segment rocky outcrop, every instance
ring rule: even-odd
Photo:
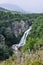
[[[19,23],[19,21],[13,22],[11,26],[9,26],[11,30],[12,32],[13,30],[13,32],[16,36],[16,37],[27,30],[31,24],[31,22],[29,21],[25,21],[21,20]]]

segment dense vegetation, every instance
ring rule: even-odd
[[[13,14],[10,12],[8,12],[0,11],[0,60],[5,60],[3,59],[9,58],[10,55],[12,55],[12,51],[9,47],[14,44],[17,43],[19,42],[17,41],[19,41],[21,36],[23,35],[21,33],[21,35],[20,34],[18,38],[16,37],[12,30],[12,22],[15,22],[15,20],[19,21],[17,20],[19,20],[19,16],[21,15],[17,14]],[[10,26],[11,30],[10,30],[6,27]],[[4,41],[2,40],[5,39]],[[18,19],[16,19],[16,18],[17,18]],[[3,37],[4,37],[4,38],[3,39]],[[3,44],[3,42],[4,42],[4,43]]]
[[[0,11],[0,34],[2,34],[5,38],[6,45],[10,46],[14,44],[14,43],[18,43],[20,39],[20,38],[22,35],[24,33],[20,33],[22,34],[18,36],[19,38],[17,38],[13,32],[13,29],[12,22],[19,21],[22,19],[22,14],[15,14],[11,12],[8,12]],[[9,25],[11,29],[11,30],[8,29]]]
[[[17,38],[13,32],[12,22],[19,21],[20,23],[20,20],[25,20],[23,21],[27,20],[31,20],[29,21],[31,22],[35,21],[33,20],[40,16],[43,16],[43,14],[20,14],[16,13],[16,14],[13,12],[5,12],[7,11],[3,12],[5,11],[0,11],[0,34],[2,34],[5,38],[6,43],[9,47],[10,46],[15,43],[18,43],[20,39],[21,35],[22,37],[22,34],[18,36],[19,38]],[[6,27],[9,27],[10,25],[11,30],[10,30]]]
[[[28,35],[26,43],[24,47],[23,48],[24,52],[29,51],[29,48],[31,50],[35,50],[40,48],[43,47],[43,16],[38,17],[37,19],[35,19],[33,24],[32,25],[32,30],[31,30],[29,35]]]
[[[5,45],[1,45],[0,48],[0,60],[4,60],[10,58],[8,57],[12,56],[12,52],[13,53],[11,49],[10,49],[6,46]]]
[[[20,22],[20,20],[24,20],[24,21],[26,20],[32,22],[34,24],[32,25],[32,29],[29,36],[28,37],[26,42],[26,45],[24,46],[24,48],[23,48],[24,51],[28,51],[28,49],[30,48],[30,50],[35,48],[35,49],[38,48],[39,45],[41,46],[43,45],[43,40],[42,39],[43,39],[43,17],[40,17],[40,18],[36,18],[40,16],[43,16],[43,14],[21,14],[21,13],[7,12],[7,11],[0,11],[0,35],[4,36],[5,39],[4,47],[3,44],[1,45],[1,43],[0,43],[0,60],[3,60],[7,58],[9,58],[10,55],[12,55],[12,50],[10,48],[12,45],[18,43],[20,41],[20,39],[23,34],[22,32],[21,35],[19,35],[17,38],[13,32],[13,30],[12,30],[12,22],[16,22],[16,21],[19,21]],[[8,29],[7,27],[10,26],[11,30]],[[34,19],[37,19],[34,21]],[[0,39],[1,39],[1,36]],[[1,40],[1,41],[3,41]],[[33,22],[34,22],[34,23]]]

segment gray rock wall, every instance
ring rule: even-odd
[[[18,21],[12,23],[12,29],[13,33],[17,36],[16,37],[21,34],[21,33],[26,31],[29,27],[30,25],[29,21],[25,21],[21,20],[20,22]]]

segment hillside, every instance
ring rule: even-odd
[[[23,34],[29,27],[32,23],[32,21],[31,23],[28,19],[27,21],[27,18],[24,17],[27,17],[22,14],[17,13],[13,12],[13,14],[11,10],[11,12],[9,11],[0,11],[0,52],[1,50],[0,55],[0,60],[4,60],[9,58],[13,53],[12,49],[11,48],[12,45],[15,44],[19,43],[20,40]],[[4,56],[4,57],[3,58],[3,56]]]
[[[19,55],[15,56],[16,54],[14,54],[14,57],[17,57],[18,58],[19,57],[20,60],[20,57],[22,58],[22,56],[23,56],[23,60],[25,55],[22,55],[25,52],[29,53],[29,49],[30,49],[30,51],[35,50],[35,51],[38,50],[39,48],[43,47],[43,14],[21,14],[21,13],[18,13],[17,12],[15,13],[16,12],[8,11],[6,12],[6,11],[0,11],[0,61],[2,61],[3,60],[3,62],[0,63],[2,63],[5,62],[4,65],[5,65],[5,63],[7,63],[7,61],[4,61],[4,60],[8,59],[10,61],[10,64],[9,64],[9,62],[8,62],[8,65],[10,65],[12,61],[12,60],[14,60],[14,59],[11,59],[11,60],[9,59],[11,57],[11,58],[13,57],[12,55],[13,55],[13,51],[11,47],[13,44],[18,44],[20,40],[23,35],[23,34],[27,29],[29,29],[29,26],[32,26],[32,30],[30,31],[30,34],[28,36],[26,41],[26,44],[23,46],[23,48],[20,49],[23,50],[23,53],[22,53],[22,51],[20,51],[21,53],[20,53],[21,54],[20,57],[19,57]],[[19,61],[17,59],[15,60],[16,62]],[[26,58],[25,60],[27,64],[28,58],[27,61],[26,61]],[[24,64],[25,62],[22,63]],[[35,62],[34,60],[33,62]],[[13,62],[14,63],[14,61]],[[14,50],[15,51],[15,50]],[[42,50],[43,51],[43,50]],[[18,53],[19,53],[19,52]],[[31,53],[31,52],[30,52]],[[12,56],[12,57],[11,56]],[[27,57],[26,57],[27,58]],[[29,59],[30,60],[30,59]],[[40,60],[39,60],[40,61]]]
[[[26,43],[23,48],[24,52],[28,52],[29,48],[32,52],[32,50],[37,50],[42,47],[43,47],[43,16],[38,17],[37,19],[35,19],[33,24],[32,25],[32,30],[30,31],[30,35],[28,35]]]

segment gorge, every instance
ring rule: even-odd
[[[20,42],[18,43],[20,44],[16,44],[12,45],[12,49],[15,50],[19,50],[17,49],[25,45],[26,41],[26,39],[28,35],[29,34],[31,29],[32,29],[32,26],[30,26],[28,30],[26,30],[21,38]]]

